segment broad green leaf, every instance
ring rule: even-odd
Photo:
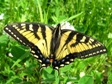
[[[78,84],[94,84],[94,80],[93,80],[92,76],[84,76],[79,80]]]

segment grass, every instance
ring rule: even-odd
[[[1,0],[0,3],[0,83],[3,84],[18,84],[16,83],[25,84],[41,84],[39,83],[47,84],[45,83],[54,84],[65,84],[69,82],[73,84],[111,84],[112,79],[112,47],[111,49],[112,43],[112,0],[68,0],[70,1],[64,0],[33,0]],[[39,72],[40,65],[39,64],[37,60],[33,56],[32,57],[28,48],[20,44],[16,41],[10,38],[5,34],[3,34],[3,29],[6,24],[8,24],[18,22],[38,22],[48,24],[50,25],[59,23],[65,21],[69,21],[77,30],[78,31],[84,33],[97,39],[105,45],[108,51],[107,54],[105,54],[85,59],[75,59],[75,61],[71,64],[64,67],[60,69],[60,73],[59,74],[54,69],[53,71],[51,67],[46,68]],[[7,54],[10,53],[14,56],[10,57],[12,56]],[[3,18],[1,18],[1,17],[3,13]],[[85,75],[82,77],[80,76]]]

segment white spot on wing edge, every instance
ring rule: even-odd
[[[17,40],[20,40],[19,37],[16,37]]]
[[[89,40],[93,42],[95,40],[91,38],[89,38],[91,39]]]
[[[33,25],[31,23],[29,26],[29,30],[33,31]]]
[[[94,54],[90,53],[89,56],[92,56]]]
[[[8,29],[9,32],[12,32],[10,31],[12,30]]]
[[[33,55],[34,57],[39,58],[37,55]]]
[[[103,52],[103,50],[100,50],[100,52]]]
[[[79,41],[81,42],[85,42],[86,38],[84,35],[83,38]]]
[[[98,53],[99,53],[99,51],[95,52]]]
[[[12,27],[17,28],[17,25],[12,25]]]
[[[92,53],[93,55],[97,53],[95,52]]]
[[[5,27],[5,30],[9,30],[9,28]]]
[[[60,68],[56,66],[55,69],[59,70],[58,69]]]
[[[71,63],[68,61],[64,63],[69,64]]]
[[[13,34],[15,33],[11,32],[12,35],[15,35]]]
[[[23,43],[22,40],[18,40],[22,43]]]
[[[14,36],[15,37],[16,37],[15,33]]]
[[[40,66],[44,67],[47,65],[43,64]]]
[[[106,50],[107,49],[103,49],[104,53]]]
[[[74,60],[75,59],[71,59],[69,60],[73,62]]]
[[[21,26],[25,26],[27,24],[23,23],[22,22]]]
[[[62,67],[65,65],[63,64],[59,65]]]
[[[31,50],[31,53],[35,53],[35,51],[33,50]]]
[[[42,60],[37,60],[41,63],[42,63]]]

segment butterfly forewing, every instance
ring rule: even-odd
[[[75,31],[67,30],[62,30],[62,35],[60,41],[59,47],[56,52],[56,59],[59,60],[65,58],[67,56],[71,55],[71,57],[69,58],[73,59],[78,57],[79,58],[84,58],[96,55],[103,53],[107,52],[106,51],[105,45],[104,47],[101,43],[94,39],[81,33]]]

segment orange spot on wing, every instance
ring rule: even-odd
[[[54,61],[51,57],[50,62],[51,63]]]

